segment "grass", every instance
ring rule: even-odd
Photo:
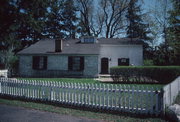
[[[19,78],[17,79],[24,80],[31,80],[46,81],[50,81],[59,82],[74,83],[82,83],[97,84],[115,84],[113,83],[106,83],[98,81],[92,78]],[[130,87],[130,88],[135,87],[135,88],[138,87],[146,87],[150,89],[153,88],[157,89],[161,89],[164,85],[160,84],[119,84],[121,83],[117,84],[118,85],[122,85]]]
[[[75,83],[101,83],[99,81],[95,80],[92,78],[19,78],[17,79],[24,80],[32,80],[47,81],[51,81],[60,82]]]
[[[61,114],[74,116],[79,117],[85,117],[91,119],[95,119],[102,120],[110,122],[165,122],[165,120],[163,120],[160,118],[141,118],[133,117],[125,115],[117,115],[105,113],[96,112],[80,110],[76,109],[62,107],[39,103],[30,102],[26,102],[18,100],[12,100],[4,99],[0,98],[0,104],[5,104],[7,105],[18,106],[33,109],[45,111]]]

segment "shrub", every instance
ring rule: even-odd
[[[112,67],[110,70],[111,77],[112,77],[115,82],[120,82],[137,83],[157,83],[166,84],[172,81],[177,77],[180,75],[180,66],[120,66],[116,67]]]
[[[145,65],[143,66],[153,66],[154,65],[153,60],[144,60],[143,64]]]

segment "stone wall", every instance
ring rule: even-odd
[[[48,57],[47,66],[47,70],[33,70],[32,67],[32,55],[26,55],[28,56],[22,55],[20,55],[19,66],[19,73],[20,77],[70,77],[97,77],[98,75],[98,56],[96,55],[85,55],[84,62],[84,71],[68,71],[68,55],[47,55]],[[83,56],[82,54],[81,56]]]
[[[19,75],[23,77],[25,76],[26,77],[31,77],[32,75],[32,70],[33,72],[32,67],[32,56],[27,55],[29,56],[22,55],[20,56],[19,57]]]
[[[84,68],[84,76],[88,76],[86,77],[90,76],[88,77],[92,76],[97,77],[98,75],[98,56],[85,56],[85,61],[84,65],[85,63]]]
[[[61,56],[57,55],[49,55],[48,58],[48,64],[47,69],[50,70],[68,70],[68,56],[62,55]]]

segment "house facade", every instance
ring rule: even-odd
[[[143,61],[143,51],[142,44],[140,44],[138,40],[125,38],[119,39],[118,38],[114,39],[100,38],[88,37],[84,37],[80,39],[57,40],[51,39],[44,39],[34,44],[29,47],[24,49],[18,53],[19,57],[19,73],[20,77],[96,77],[100,74],[109,74],[109,68],[115,66],[129,65],[133,65],[137,66],[142,65]]]

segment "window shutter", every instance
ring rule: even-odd
[[[126,59],[127,66],[129,66],[129,58]]]
[[[84,57],[80,57],[80,69],[81,71],[84,70]]]
[[[121,60],[122,59],[118,58],[118,66],[122,65],[121,64]]]
[[[32,64],[33,62],[32,67],[34,69],[38,69],[39,65],[39,57],[37,56],[33,56],[33,60]]]
[[[68,58],[68,70],[72,70],[73,61],[71,56],[69,57]]]
[[[44,58],[43,64],[44,62],[43,66],[43,69],[47,69],[47,56],[42,57]]]

